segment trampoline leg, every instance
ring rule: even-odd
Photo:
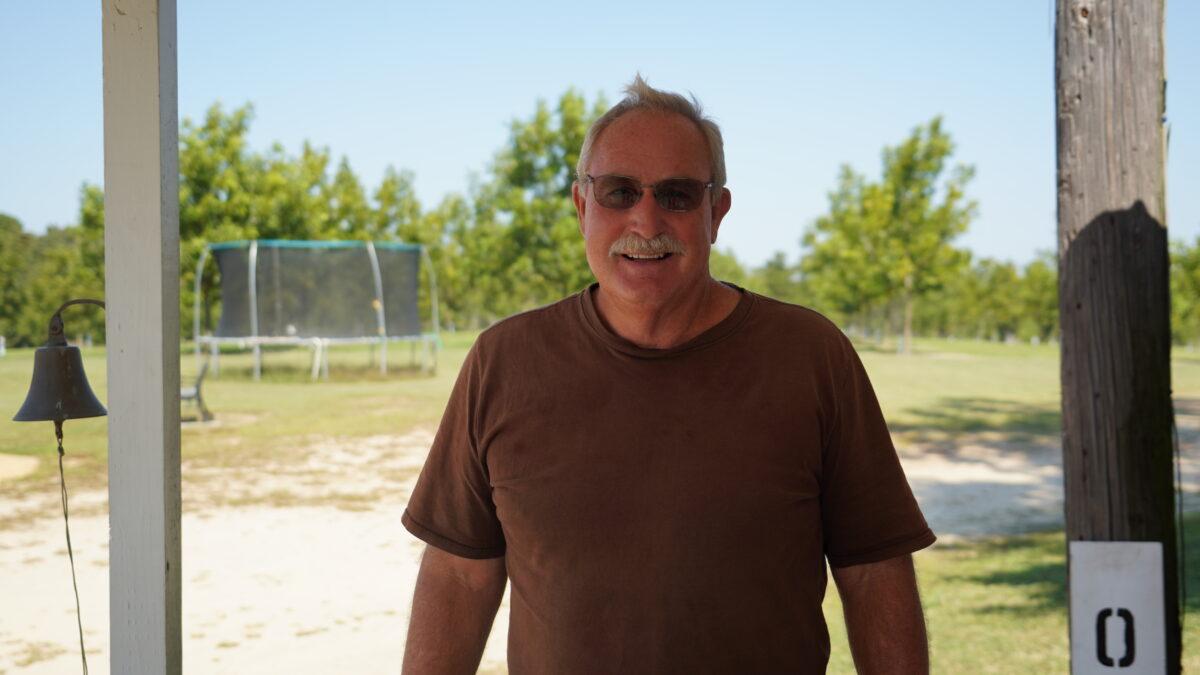
[[[219,376],[220,370],[219,356],[220,352],[218,344],[214,341],[211,345],[211,368],[213,376]]]
[[[383,338],[380,343],[380,372],[385,375],[387,374],[388,366],[388,355],[386,338]]]
[[[430,374],[436,374],[437,364],[437,351],[438,353],[436,338],[424,340],[424,351],[426,366],[426,371]]]
[[[261,369],[262,365],[261,360],[261,349],[260,345],[256,344],[253,347],[253,378],[256,382],[261,379]]]
[[[325,380],[329,379],[328,343],[328,342],[324,340],[322,342],[322,372]]]
[[[319,339],[313,340],[313,357],[311,369],[311,380],[316,381],[319,376],[323,353],[322,343]]]

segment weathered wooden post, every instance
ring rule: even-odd
[[[111,672],[156,675],[181,673],[181,608],[179,336],[178,127],[176,75],[176,0],[104,0],[102,12],[104,129],[106,322],[107,336],[109,432],[110,592]]]
[[[1091,636],[1099,646],[1088,653],[1103,667],[1147,667],[1156,637],[1134,630],[1158,624],[1166,634],[1157,636],[1157,653],[1165,652],[1165,672],[1180,670],[1180,633],[1174,504],[1167,233],[1165,228],[1163,0],[1056,0],[1056,90],[1063,448],[1068,542],[1159,542],[1141,547],[1155,555],[1126,559],[1148,561],[1154,579],[1160,578],[1162,616],[1138,617],[1125,606],[1108,607],[1088,616],[1072,616],[1073,672],[1093,672],[1082,657],[1076,637]],[[1082,578],[1076,566],[1087,546],[1072,545],[1072,574]],[[1072,577],[1073,608],[1081,598]],[[1109,627],[1113,623],[1124,627],[1124,634]]]

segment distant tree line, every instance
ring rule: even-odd
[[[539,100],[531,117],[512,121],[508,140],[465,192],[451,194],[429,207],[416,198],[413,173],[389,167],[374,190],[368,190],[344,157],[335,161],[328,150],[305,143],[295,155],[276,143],[263,152],[250,149],[247,138],[254,111],[249,105],[229,111],[212,105],[201,122],[182,121],[180,140],[181,330],[190,336],[195,268],[205,243],[245,239],[350,239],[420,243],[427,248],[437,277],[443,328],[479,328],[510,314],[553,301],[582,288],[591,280],[570,196],[578,150],[589,124],[608,107],[601,96],[589,104],[581,94],[570,89],[552,105]],[[749,268],[728,251],[714,250],[710,266],[714,276],[764,294],[813,307],[857,335],[880,340],[896,335],[906,347],[914,334],[998,340],[1053,340],[1057,331],[1057,275],[1055,257],[1047,252],[1025,266],[973,256],[954,244],[975,216],[976,204],[965,196],[974,169],[949,163],[955,146],[937,117],[882,152],[882,170],[877,180],[843,167],[829,196],[829,211],[806,226],[797,224],[800,247],[794,260],[781,250],[760,267]],[[0,213],[0,331],[14,347],[43,342],[49,313],[68,297],[103,296],[103,191],[87,183],[81,188],[79,222],[37,234],[27,233],[15,219]],[[1172,248],[1173,331],[1177,343],[1200,341],[1200,239],[1192,247],[1178,241]],[[221,302],[215,266],[203,274],[204,325],[211,330]],[[79,311],[67,324],[72,335],[103,335],[102,313]],[[422,316],[429,317],[429,296],[422,288]]]

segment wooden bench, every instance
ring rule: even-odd
[[[204,403],[202,395],[202,384],[209,366],[208,360],[204,360],[195,381],[194,386],[188,387],[181,387],[180,392],[180,396],[181,402],[190,401],[194,401],[198,407],[198,411],[200,421],[209,421],[213,419],[213,416]]]

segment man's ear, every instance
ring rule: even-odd
[[[730,190],[722,187],[720,195],[713,202],[711,209],[711,223],[710,244],[715,244],[721,222],[731,207],[731,194]]]
[[[583,222],[586,206],[586,199],[577,180],[572,185],[572,196],[576,211],[581,235],[584,234],[583,229]]]

